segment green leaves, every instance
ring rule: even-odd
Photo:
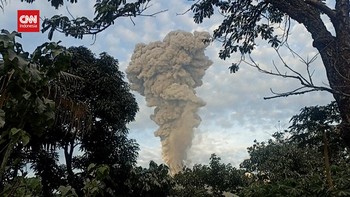
[[[78,196],[75,191],[75,189],[70,186],[60,186],[58,189],[58,190],[60,194],[60,196],[65,197],[78,197]]]
[[[0,36],[0,52],[3,59],[0,68],[0,82],[3,84],[0,90],[0,99],[1,103],[0,108],[1,146],[4,151],[5,156],[1,157],[0,181],[1,181],[6,169],[13,170],[12,168],[24,162],[24,157],[21,152],[29,146],[34,147],[39,147],[48,142],[41,139],[48,138],[47,129],[51,127],[54,121],[55,115],[55,104],[53,100],[49,99],[49,85],[62,69],[69,64],[69,55],[65,52],[64,48],[55,43],[45,43],[37,49],[33,55],[29,56],[28,52],[23,51],[22,45],[15,40],[20,34],[3,30]],[[17,161],[12,163],[10,161]]]
[[[10,135],[9,136],[16,142],[21,142],[23,146],[25,146],[29,143],[30,139],[30,135],[28,133],[21,129],[16,128],[12,128],[10,131]]]
[[[108,165],[106,165],[103,164],[98,166],[96,164],[92,163],[88,166],[87,172],[92,176],[96,176],[96,179],[100,180],[105,179],[108,175],[109,177],[110,169]]]
[[[252,182],[240,192],[240,196],[342,196],[346,196],[350,185],[349,157],[349,154],[346,148],[337,132],[336,128],[340,120],[338,108],[334,102],[326,106],[318,106],[306,107],[301,110],[300,114],[294,116],[291,120],[292,124],[289,130],[282,132],[278,132],[273,135],[274,139],[269,140],[266,142],[259,142],[255,141],[253,146],[249,147],[248,151],[250,158],[244,161],[240,166],[255,176]],[[328,184],[330,179],[333,183],[332,185]],[[330,170],[326,167],[330,164]]]
[[[212,153],[210,160],[209,165],[202,165],[198,164],[194,165],[192,169],[184,168],[183,171],[176,174],[174,178],[176,185],[173,189],[173,195],[176,196],[223,196],[224,192],[233,193],[231,194],[237,193],[240,187],[244,184],[242,179],[244,171],[235,168],[228,164],[221,163],[221,158]]]
[[[270,36],[268,43],[271,44],[272,47],[277,48],[281,43],[281,42],[278,38],[277,36],[273,36],[272,39]]]
[[[284,13],[275,8],[274,6],[265,1],[255,1],[239,0],[229,1],[207,0],[201,0],[192,5],[191,9],[194,14],[193,18],[196,23],[202,23],[205,18],[209,18],[214,14],[214,10],[218,10],[224,18],[218,28],[213,31],[213,38],[218,40],[223,43],[222,48],[219,53],[219,57],[222,59],[230,58],[232,53],[240,52],[241,55],[250,54],[254,49],[256,45],[256,41],[259,37],[263,40],[267,40],[272,47],[278,47],[284,38],[281,36],[275,35],[274,28],[275,30],[275,24],[283,23]],[[229,67],[231,73],[235,73],[237,71],[236,67]]]
[[[29,197],[40,196],[41,190],[42,190],[42,186],[40,182],[40,179],[36,177],[28,178],[24,176],[17,176],[19,177],[15,177],[12,181],[8,182],[4,185],[3,190],[0,192],[0,196],[14,196]]]
[[[110,196],[114,196],[115,194],[112,189],[107,187],[105,181],[110,179],[110,168],[109,166],[104,164],[100,165],[97,165],[93,163],[91,163],[88,167],[87,174],[88,172],[89,177],[85,179],[84,184],[83,191],[84,189],[85,196],[103,196],[107,195]]]
[[[239,69],[239,64],[235,63],[231,63],[233,64],[229,67],[230,73],[236,73]]]
[[[130,189],[130,196],[169,196],[171,191],[174,186],[174,181],[170,176],[168,167],[163,164],[158,165],[154,161],[150,161],[148,168],[136,167],[133,168],[130,177],[127,181],[127,184]]]
[[[148,6],[144,6],[151,0],[137,0],[133,2],[128,2],[124,0],[104,0],[102,1],[96,1],[96,4],[94,5],[95,11],[95,16],[93,19],[89,19],[83,16],[70,19],[66,16],[62,16],[56,15],[50,18],[43,19],[42,28],[42,32],[50,31],[49,32],[47,37],[51,40],[53,36],[53,33],[57,30],[64,33],[67,36],[73,36],[71,37],[82,39],[84,35],[90,34],[93,35],[97,34],[101,32],[113,24],[116,19],[123,17],[135,17],[142,14],[144,10],[148,8]],[[63,5],[63,2],[56,2],[61,0],[55,0],[53,5],[57,8],[58,6]],[[76,0],[71,0],[71,2],[76,2]]]
[[[201,1],[200,3],[193,4],[191,7],[191,9],[194,13],[194,17],[193,17],[195,22],[198,23],[202,23],[204,18],[210,18],[214,13],[214,9],[213,5],[218,6],[218,2],[220,1],[214,0],[215,1],[206,0],[205,1]],[[226,11],[226,6],[225,9]]]
[[[42,112],[47,111],[47,106],[42,103],[43,89],[46,84],[45,74],[39,71],[38,68],[31,63],[27,52],[24,52],[20,44],[15,41],[15,37],[20,37],[20,34],[14,32],[10,33],[3,29],[0,38],[0,51],[5,63],[0,67],[2,75],[0,79],[4,84],[0,97],[4,103],[1,107],[1,126],[5,126],[4,122],[6,122],[7,128],[20,128],[24,127],[26,121],[31,122],[30,124],[37,124],[33,122],[32,123],[30,118],[36,118],[29,114],[37,111]],[[28,121],[22,118],[27,115]],[[6,120],[4,115],[6,112]]]
[[[36,63],[39,67],[41,71],[44,71],[48,78],[53,78],[57,77],[60,73],[62,71],[67,70],[70,64],[71,58],[71,54],[67,51],[65,47],[59,45],[59,41],[58,43],[52,42],[46,42],[36,48],[32,56],[32,61]]]

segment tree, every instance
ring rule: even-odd
[[[210,160],[209,165],[202,165],[198,164],[194,165],[192,169],[185,167],[183,171],[175,175],[174,179],[176,183],[173,193],[174,196],[195,196],[199,197],[212,196],[218,197],[224,196],[224,193],[227,192],[233,194],[237,193],[244,184],[243,177],[244,171],[235,168],[228,164],[221,163],[221,158],[212,153]]]
[[[67,50],[72,56],[70,66],[67,72],[75,78],[78,77],[78,80],[58,79],[52,82],[55,86],[59,96],[54,98],[57,104],[56,113],[55,127],[51,128],[50,133],[54,133],[55,138],[58,139],[58,146],[63,149],[66,162],[66,168],[68,176],[68,184],[73,187],[78,194],[82,195],[83,183],[84,179],[89,176],[89,167],[92,163],[97,166],[105,165],[108,169],[108,175],[110,178],[104,180],[106,192],[113,196],[113,193],[121,194],[128,191],[128,187],[124,184],[136,162],[138,147],[135,141],[127,138],[128,131],[126,124],[134,120],[138,107],[135,98],[130,92],[128,84],[124,80],[124,75],[118,68],[118,62],[112,57],[105,53],[101,53],[98,58],[89,50],[85,47],[72,47]],[[82,152],[80,156],[73,157],[74,149],[78,146]],[[81,171],[78,174],[74,173],[75,170]]]
[[[255,1],[249,0],[235,0],[231,1],[211,0],[199,0],[190,8],[194,13],[194,20],[197,24],[203,22],[203,19],[211,17],[214,13],[214,8],[218,9],[224,17],[224,19],[221,24],[214,32],[213,39],[220,39],[223,43],[223,48],[219,53],[220,58],[225,59],[235,52],[239,52],[242,54],[249,54],[253,51],[257,38],[267,41],[272,47],[277,48],[288,40],[288,33],[291,19],[303,25],[311,35],[313,40],[313,45],[318,51],[322,59],[326,72],[330,87],[320,87],[313,84],[312,79],[309,79],[296,72],[293,68],[285,64],[286,68],[293,74],[282,74],[276,67],[276,72],[267,71],[261,70],[258,64],[253,63],[253,66],[266,73],[279,76],[292,78],[297,80],[301,83],[301,87],[293,91],[276,96],[284,96],[301,94],[312,91],[326,90],[332,93],[340,109],[340,115],[342,120],[341,129],[343,139],[350,148],[350,84],[349,79],[350,63],[350,38],[349,33],[350,27],[349,6],[350,0],[336,0],[334,9],[323,0],[261,0]],[[333,27],[335,34],[328,30],[322,16],[328,16]],[[280,36],[274,31],[276,26],[284,28],[284,33]],[[239,64],[234,63],[230,68],[232,72],[237,72]],[[308,67],[309,62],[305,62],[310,78],[311,76]]]
[[[94,12],[95,16],[92,20],[84,16],[78,17],[69,16],[55,15],[50,18],[44,18],[42,25],[42,32],[48,31],[48,38],[51,40],[55,31],[63,33],[67,36],[71,36],[75,38],[83,38],[84,35],[91,35],[95,36],[106,29],[110,26],[114,24],[117,19],[126,17],[131,19],[132,17],[141,16],[154,16],[159,13],[166,11],[167,10],[163,10],[155,13],[147,14],[143,13],[151,6],[149,4],[150,0],[136,0],[133,2],[128,2],[125,0],[96,0],[96,4],[94,6],[95,10]],[[54,8],[58,9],[59,7],[64,5],[64,0],[48,0]],[[4,6],[7,1],[5,0],[0,0],[0,9],[4,9]],[[36,0],[21,0],[23,2],[32,3]],[[78,0],[66,0],[72,3],[77,3]]]
[[[44,135],[47,128],[53,125],[55,115],[54,110],[55,102],[47,97],[47,90],[50,80],[59,75],[59,70],[64,69],[67,63],[70,59],[69,55],[65,52],[64,48],[53,43],[47,43],[37,48],[37,50],[43,49],[46,53],[29,55],[29,53],[24,51],[21,44],[16,42],[15,38],[21,35],[15,32],[10,33],[6,30],[2,30],[0,36],[0,52],[1,56],[0,67],[0,81],[2,85],[0,91],[0,151],[1,166],[0,169],[0,189],[5,182],[4,175],[9,175],[6,180],[9,181],[8,177],[14,177],[19,176],[20,169],[25,163],[26,156],[22,151],[38,146],[42,146],[46,142],[34,143]],[[23,177],[26,172],[22,172]]]
[[[37,48],[30,56],[29,52],[24,52],[20,43],[16,42],[15,37],[20,35],[15,32],[10,33],[4,29],[0,35],[0,50],[2,58],[0,64],[0,81],[2,85],[0,91],[0,147],[1,161],[0,176],[1,190],[5,189],[1,195],[9,194],[28,182],[21,180],[27,176],[26,165],[30,162],[34,171],[40,179],[41,185],[41,195],[50,196],[62,185],[72,186],[76,193],[80,195],[91,190],[84,188],[91,188],[92,183],[104,181],[104,186],[101,191],[113,196],[113,193],[129,192],[125,182],[136,162],[138,146],[135,141],[127,138],[126,124],[133,120],[138,109],[134,96],[129,91],[128,84],[123,80],[124,74],[118,70],[118,61],[104,52],[97,59],[86,47],[79,47],[67,49],[55,43],[45,43]],[[62,147],[66,161],[66,166],[58,166],[58,156],[57,151]],[[76,146],[79,146],[84,154],[75,160],[73,153]],[[93,162],[97,168],[88,168]],[[79,174],[73,171],[80,170]]]
[[[127,181],[127,183],[131,189],[130,190],[127,196],[134,197],[142,197],[163,196],[169,196],[174,186],[174,182],[172,176],[171,178],[169,169],[166,165],[162,164],[158,165],[154,161],[150,161],[148,170],[147,168],[137,167],[133,169],[131,175]]]
[[[339,112],[335,102],[325,106],[318,106],[306,107],[302,109],[300,114],[294,116],[291,120],[292,124],[289,129],[284,132],[276,132],[271,139],[266,142],[259,142],[255,141],[254,145],[248,148],[250,158],[241,163],[241,168],[246,170],[250,177],[250,184],[242,189],[240,196],[298,196],[302,195],[309,196],[346,196],[350,195],[349,184],[349,154],[346,150],[346,146],[340,138],[337,127],[339,123]]]
[[[240,167],[246,170],[247,177],[249,182],[248,186],[244,187],[240,193],[240,196],[297,196],[302,194],[308,196],[320,196],[326,192],[327,188],[323,181],[322,170],[322,157],[319,152],[313,149],[306,149],[294,144],[288,142],[282,133],[277,133],[273,136],[276,138],[267,142],[259,142],[255,141],[254,145],[248,148],[248,152],[251,157],[241,163]]]
[[[324,164],[325,168],[326,176],[329,188],[333,188],[333,182],[330,169],[331,163],[339,162],[339,160],[344,160],[347,156],[346,150],[342,142],[343,141],[339,141],[339,136],[337,132],[339,123],[340,121],[339,110],[335,102],[333,102],[326,106],[318,106],[306,107],[302,109],[300,114],[293,116],[291,120],[292,124],[290,127],[290,132],[292,135],[291,140],[297,142],[300,146],[305,147],[314,147],[319,150],[323,153]]]
[[[21,172],[27,162],[32,163],[32,168],[41,181],[41,196],[53,196],[53,191],[60,191],[62,195],[101,195],[105,196],[126,195],[129,189],[126,180],[135,166],[138,147],[135,141],[127,138],[128,131],[126,124],[133,120],[138,108],[134,97],[129,91],[127,83],[123,81],[123,75],[118,69],[118,61],[104,52],[97,58],[85,47],[72,48],[68,51],[57,43],[45,43],[39,47],[30,55],[22,50],[22,46],[13,39],[21,34],[5,32],[4,35],[0,35],[0,50],[2,57],[0,64],[0,81],[2,85],[0,91],[0,154],[1,158],[0,173],[0,190],[7,186],[17,186],[9,182],[17,180],[20,170],[23,179],[26,175],[27,171]],[[156,14],[143,14],[149,7],[150,0],[137,0],[131,3],[126,1],[110,0],[97,0],[95,6],[95,16],[92,20],[85,17],[72,18],[56,15],[49,19],[44,19],[42,32],[48,31],[48,38],[52,38],[54,31],[62,32],[67,36],[82,38],[85,34],[96,35],[112,25],[120,17],[130,17],[143,16],[152,16]],[[67,165],[57,166],[58,158],[57,153],[58,149],[63,149]],[[55,9],[63,5],[64,0],[48,0]],[[76,146],[80,147],[83,154],[79,157],[72,157]],[[4,10],[5,0],[0,0],[0,8]],[[31,4],[36,0],[21,0]],[[78,0],[70,0],[71,4]],[[73,171],[79,169],[79,174]]]

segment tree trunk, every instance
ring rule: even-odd
[[[287,0],[265,0],[289,16],[296,21],[304,25],[308,32],[310,32],[313,40],[313,45],[320,53],[326,72],[330,87],[333,91],[332,93],[338,105],[342,120],[340,130],[343,139],[347,146],[350,147],[350,33],[350,26],[349,13],[350,9],[349,0],[336,0],[335,9],[328,9],[327,11],[335,31],[335,35],[333,35],[329,32],[321,18],[321,12],[319,8],[320,4],[315,1],[295,0],[291,1]],[[315,6],[306,2],[315,2],[319,6]]]
[[[347,146],[350,147],[350,35],[349,4],[349,0],[337,0],[335,7],[337,11],[336,14],[336,18],[332,20],[333,25],[335,29],[336,35],[332,41],[328,43],[323,43],[327,45],[322,48],[315,46],[321,52],[322,59],[327,72],[327,76],[331,87],[334,91],[333,95],[337,103],[339,108],[342,121],[340,129],[343,139]]]
[[[323,151],[324,161],[326,177],[329,189],[332,190],[334,186],[333,181],[331,174],[330,164],[329,149],[329,145],[327,133],[326,131],[323,131]]]
[[[65,157],[66,165],[68,176],[68,180],[70,183],[74,182],[74,173],[72,169],[72,158],[74,147],[74,141],[73,143],[69,142],[65,144],[64,149],[64,153]]]
[[[69,185],[73,187],[78,195],[79,196],[83,196],[84,194],[82,190],[82,181],[79,181],[79,179],[75,173],[74,175],[72,163],[73,161],[74,145],[74,139],[76,138],[73,138],[66,143],[65,144],[63,148],[64,148],[64,152],[66,164],[67,173],[68,175],[67,177]]]
[[[324,49],[320,49],[319,45],[323,45],[327,43],[322,44],[314,42],[314,46],[319,49],[323,62],[327,72],[327,76],[329,84],[333,91],[333,96],[335,99],[339,108],[340,114],[342,121],[340,127],[340,131],[343,139],[347,146],[350,147],[350,39],[342,40],[337,37],[334,41],[331,41],[327,46],[321,47]]]

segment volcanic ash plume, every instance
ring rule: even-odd
[[[159,127],[154,136],[160,136],[162,147],[162,156],[164,161],[169,167],[172,175],[182,170],[183,162],[187,157],[186,152],[190,148],[193,135],[193,129],[199,125],[201,120],[197,114],[198,108],[205,105],[205,102],[196,96],[195,88],[202,85],[202,79],[206,70],[212,63],[207,56],[205,56],[204,51],[208,44],[205,40],[209,39],[209,33],[205,32],[196,32],[192,33],[180,31],[170,32],[164,39],[163,42],[159,41],[148,44],[137,44],[126,72],[131,85],[131,89],[135,90],[145,97],[148,106],[155,107],[154,113],[151,118]]]

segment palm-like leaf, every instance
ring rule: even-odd
[[[55,101],[57,110],[56,117],[55,126],[64,125],[71,125],[67,129],[71,131],[73,130],[80,131],[88,131],[90,128],[92,123],[90,114],[87,103],[75,98],[72,98],[72,95],[70,95],[72,92],[71,88],[76,89],[82,87],[85,79],[81,77],[68,72],[61,71],[58,76],[58,79],[51,83],[49,89],[53,89],[51,97]]]

